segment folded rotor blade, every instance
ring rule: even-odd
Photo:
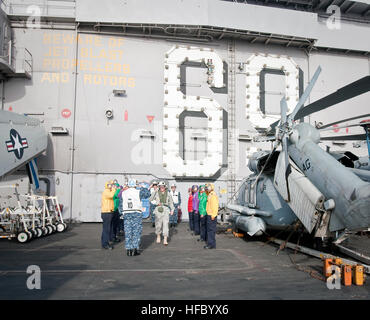
[[[355,120],[358,119],[365,117],[370,117],[370,114],[365,114],[361,115],[354,117],[349,118],[340,120],[335,122],[324,125],[319,128],[320,130],[323,129],[330,127],[334,125],[349,121]]]
[[[344,126],[331,127],[319,128],[317,129],[321,132],[326,131],[337,130],[346,128],[355,127],[360,127],[361,125],[359,122],[358,124],[342,125]]]
[[[366,76],[344,87],[329,95],[310,104],[301,110],[296,114],[295,119],[299,119],[327,108],[367,92],[370,91],[370,76]]]
[[[289,116],[292,120],[295,120],[301,118],[301,117],[296,116],[306,101],[310,94],[312,90],[312,89],[316,82],[321,72],[321,67],[319,66],[316,71],[314,75],[311,80],[306,89],[300,98],[294,110]]]
[[[287,108],[288,110],[287,103],[285,97],[283,97],[280,102],[281,118],[281,124],[286,123],[287,117]]]
[[[278,191],[282,197],[285,201],[290,202],[290,195],[288,178],[291,172],[291,166],[289,161],[288,146],[288,135],[286,134],[281,138],[282,146],[282,150],[279,155],[275,170],[274,181],[275,186],[276,186]]]
[[[289,159],[288,148],[288,137],[289,136],[285,135],[282,140],[282,147],[284,155],[284,163],[285,173],[287,186],[288,188],[288,176],[291,172]]]
[[[370,91],[370,76],[366,76],[339,89],[333,93],[310,104],[300,110],[295,116],[295,120],[325,109],[332,106],[360,95],[369,91]],[[267,132],[273,131],[279,122],[278,120],[270,125],[270,130]],[[339,123],[341,122],[335,122],[326,126],[328,126]],[[350,118],[347,120],[353,120],[358,118],[356,117],[354,119]],[[364,116],[368,116],[368,114],[364,115]],[[360,119],[362,116],[359,116]]]
[[[366,140],[366,134],[359,134],[357,135],[349,135],[339,136],[325,137],[321,137],[320,140],[325,141],[329,141],[346,140],[350,141],[361,140]]]

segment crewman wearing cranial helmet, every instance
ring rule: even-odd
[[[164,181],[160,181],[158,185],[159,186],[159,190],[151,195],[150,201],[156,205],[155,212],[154,210],[155,216],[155,230],[157,237],[157,243],[161,243],[161,232],[164,238],[163,243],[164,245],[168,245],[169,225],[169,216],[174,214],[174,206],[172,198],[168,190],[167,191],[167,186]]]
[[[207,245],[203,247],[206,249],[215,249],[216,247],[216,242],[215,235],[216,237],[217,218],[219,207],[219,200],[217,195],[214,189],[215,189],[214,184],[210,183],[211,184],[206,184],[206,188],[208,192],[208,196],[206,209],[207,215]]]
[[[170,227],[176,227],[178,222],[178,210],[181,204],[181,196],[180,192],[176,190],[177,187],[175,183],[174,183],[172,184],[171,185],[171,189],[170,193],[172,198],[175,209],[174,214],[172,215],[170,215]]]
[[[112,181],[110,181],[105,184],[105,188],[102,194],[101,203],[101,217],[103,221],[103,226],[101,239],[102,249],[113,249],[112,243],[109,241],[113,238],[112,227],[112,223],[114,208],[114,202],[113,198],[116,191],[115,187],[112,183]]]
[[[193,217],[194,231],[194,235],[200,235],[200,224],[199,205],[199,192],[198,187],[197,185],[193,185],[192,188],[192,199]]]
[[[206,191],[205,185],[201,185],[199,188],[199,205],[200,225],[200,238],[197,240],[200,241],[206,242],[207,240],[207,214],[206,209],[208,197]]]
[[[116,191],[113,198],[114,204],[114,208],[112,222],[112,235],[111,242],[120,242],[120,239],[118,238],[119,232],[120,217],[119,216],[119,205],[120,201],[119,194],[122,189],[122,185],[121,187],[116,179],[114,181],[113,179],[113,184],[116,188]]]
[[[121,203],[122,207],[120,211],[123,213],[124,217],[125,243],[126,251],[128,256],[135,256],[140,254],[139,249],[141,237],[142,229],[142,205],[140,195],[140,190],[137,189],[137,183],[135,179],[130,179],[128,183],[128,189],[122,192],[122,199]]]

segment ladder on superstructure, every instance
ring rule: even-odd
[[[236,188],[235,159],[236,154],[235,151],[236,138],[235,135],[236,126],[235,111],[235,77],[236,77],[235,70],[235,40],[230,40],[228,44],[228,170],[227,179],[228,202],[232,201],[234,197]]]

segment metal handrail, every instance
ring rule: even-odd
[[[10,62],[10,67],[11,67],[17,72],[23,73],[27,73],[31,74],[33,71],[33,57],[31,53],[27,48],[23,47],[17,47],[13,44],[10,45],[12,46],[11,53],[12,51]],[[9,58],[10,58],[9,54],[5,56],[0,56],[0,58],[1,58],[9,62]],[[22,70],[16,70],[17,68],[17,61],[21,64],[22,68]]]
[[[33,57],[30,51],[26,48],[24,48],[25,55],[24,60],[24,70],[27,72],[32,73],[33,69]],[[26,65],[30,66],[29,67],[29,68],[27,71]],[[28,54],[28,58],[26,57]]]

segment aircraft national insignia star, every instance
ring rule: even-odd
[[[6,144],[8,152],[14,152],[15,155],[17,159],[21,159],[23,157],[24,149],[28,148],[28,143],[26,138],[22,138],[19,134],[15,129],[11,129],[10,132],[10,140],[5,142],[7,143]]]

